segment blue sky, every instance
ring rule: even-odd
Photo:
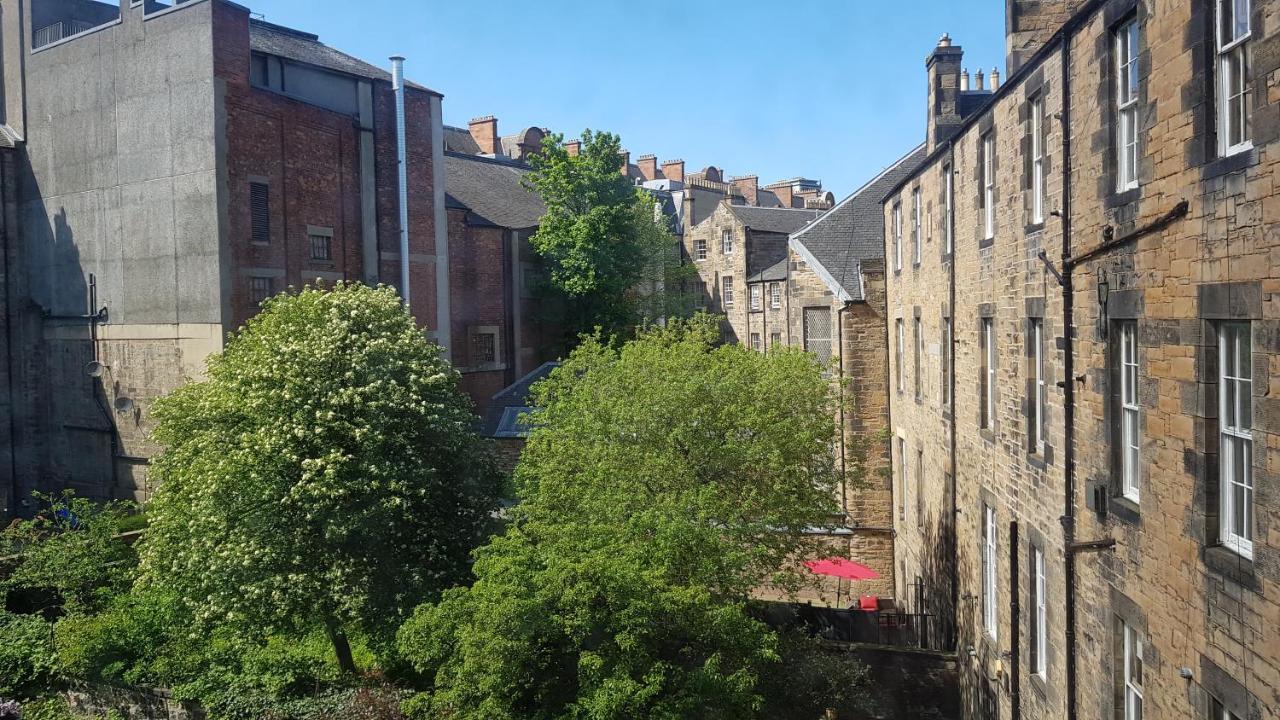
[[[713,164],[734,175],[758,174],[762,184],[798,175],[819,179],[840,198],[923,140],[926,105],[924,59],[944,31],[965,48],[969,71],[1003,65],[1004,2],[997,0],[808,0],[801,2],[750,0],[525,0],[243,0],[266,19],[319,34],[324,42],[380,65],[395,52],[407,56],[407,76],[445,94],[444,122],[462,126],[475,115],[497,115],[502,135],[536,124],[575,138],[586,127],[619,133],[633,157],[654,152],[661,159],[684,158],[690,171]]]

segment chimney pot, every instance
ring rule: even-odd
[[[985,90],[985,85],[983,72],[979,69],[974,76],[974,90],[981,91]]]
[[[950,38],[949,33],[944,33],[941,37],[938,43],[938,47],[950,47],[952,43]]]
[[[967,68],[960,73],[959,86],[961,92],[969,91],[970,87],[970,77]]]
[[[991,71],[990,82],[991,90],[995,91],[999,89],[1000,77],[1000,73],[997,66]]]

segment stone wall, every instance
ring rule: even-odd
[[[175,700],[168,691],[125,688],[79,682],[65,693],[72,712],[89,717],[105,717],[114,712],[121,720],[204,720],[206,713],[197,703]]]

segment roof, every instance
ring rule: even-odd
[[[558,362],[547,362],[508,387],[493,396],[482,419],[480,433],[486,437],[497,437],[500,430],[504,431],[503,437],[512,437],[511,433],[505,432],[511,428],[505,427],[503,421],[505,416],[509,426],[512,413],[507,410],[529,410],[533,408],[529,405],[531,387],[537,382],[547,377],[550,373],[562,364]]]
[[[19,138],[16,132],[11,129],[8,125],[0,124],[0,148],[16,148]]]
[[[468,129],[445,125],[443,129],[443,133],[445,150],[471,155],[481,155],[481,150]]]
[[[513,162],[451,152],[445,152],[446,188],[450,199],[493,225],[514,229],[536,228],[545,212],[545,207],[538,195],[523,185],[523,178],[530,171],[527,166]]]
[[[863,261],[884,258],[884,211],[881,202],[887,189],[912,174],[927,157],[927,145],[921,144],[823,215],[815,222],[791,235],[790,245],[828,285],[844,301],[859,301],[864,298],[861,283],[861,266]]]
[[[767,208],[738,205],[730,205],[729,208],[746,226],[755,231],[788,234],[795,232],[819,216],[822,211],[784,208]]]
[[[758,273],[747,278],[747,283],[765,282],[772,281],[785,281],[787,278],[787,267],[789,260],[785,258],[780,261]]]
[[[346,74],[376,80],[391,82],[391,73],[386,70],[330,47],[319,41],[319,37],[313,34],[250,18],[250,46],[253,51],[277,56]],[[407,80],[408,86],[439,95],[439,93]]]

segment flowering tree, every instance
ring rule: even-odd
[[[157,586],[176,594],[200,622],[257,632],[326,629],[343,670],[355,670],[347,634],[356,629],[375,638],[388,636],[400,622],[401,613],[467,577],[470,551],[481,539],[496,505],[498,482],[480,440],[471,432],[472,413],[454,372],[416,326],[392,289],[340,284],[331,291],[312,288],[273,299],[208,362],[207,379],[184,386],[155,404],[155,439],[165,447],[151,465],[158,490],[149,507],[151,526],[141,550],[142,586]]]

